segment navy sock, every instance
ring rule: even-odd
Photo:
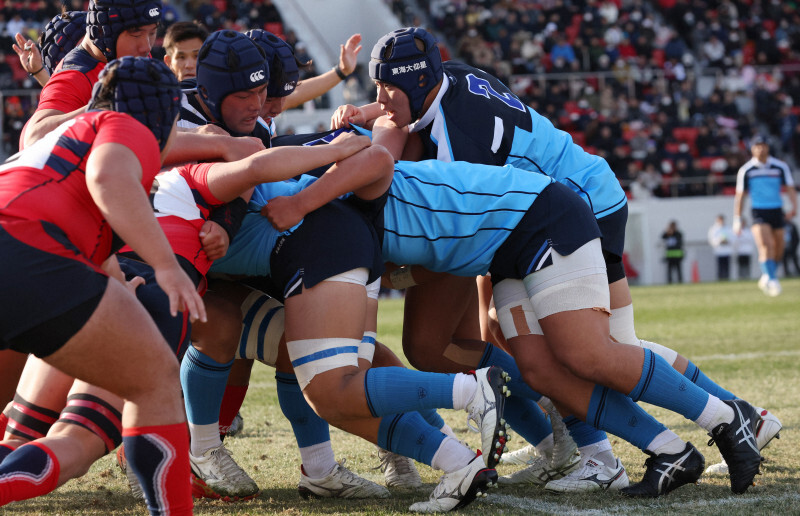
[[[686,370],[683,375],[695,384],[710,394],[715,396],[723,400],[732,400],[737,398],[734,394],[718,385],[704,374],[696,365],[689,361]]]
[[[505,404],[504,417],[510,425],[512,429],[529,443],[535,446],[552,433],[552,428],[549,421],[541,409],[538,404],[528,399],[517,397],[513,396],[506,399]]]
[[[510,375],[511,379],[507,385],[512,394],[511,397],[518,396],[532,400],[536,403],[541,399],[542,395],[530,388],[526,382],[522,379],[521,373],[513,357],[501,349],[487,342],[483,356],[477,367],[482,368],[497,365]]]
[[[400,367],[380,367],[367,370],[365,376],[365,394],[368,406],[373,416],[378,417],[433,408],[453,408],[453,386],[455,375],[450,374],[421,372]]]
[[[667,428],[646,412],[629,398],[619,392],[597,385],[593,391],[587,412],[586,422],[590,425],[621,437],[643,451],[652,442],[654,438]]]
[[[184,394],[187,418],[189,422],[195,425],[206,425],[218,422],[220,412],[220,408],[225,391],[228,375],[233,364],[233,360],[225,364],[219,363],[198,350],[193,346],[189,346],[180,366],[180,378]]]
[[[379,427],[377,443],[379,447],[404,456],[409,457],[430,466],[433,458],[446,436],[439,431],[439,429],[427,424],[417,411],[408,413],[389,415],[382,418]]]
[[[628,396],[634,401],[644,401],[676,412],[693,421],[697,420],[707,404],[709,397],[708,393],[679,373],[660,356],[645,348],[643,368],[640,380]]]
[[[607,439],[606,433],[584,422],[573,416],[568,416],[563,419],[570,435],[575,442],[578,448],[592,445]]]
[[[278,400],[283,414],[290,422],[299,447],[302,448],[330,441],[329,424],[316,414],[305,399],[294,374],[277,372],[274,379],[276,379]]]

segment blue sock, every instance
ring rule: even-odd
[[[770,259],[765,261],[768,276],[772,280],[777,279],[777,261]]]
[[[197,425],[205,425],[217,422],[229,372],[233,364],[233,360],[225,364],[219,363],[198,350],[193,346],[189,346],[180,367],[180,377],[184,395],[187,418],[190,423]]]
[[[430,466],[433,458],[446,436],[437,429],[427,423],[417,411],[408,413],[389,415],[382,418],[379,427],[377,444],[382,448],[401,455],[412,458],[420,462]]]
[[[520,371],[513,357],[501,349],[487,342],[483,357],[476,368],[482,368],[497,365],[510,375],[511,379],[507,385],[512,394],[511,397],[518,396],[532,400],[536,403],[541,399],[542,395],[531,389],[523,379]]]
[[[632,391],[627,395],[634,401],[644,401],[674,411],[693,421],[699,417],[708,402],[709,394],[679,373],[660,356],[645,348],[642,373],[639,381]]]
[[[300,388],[295,374],[276,372],[277,396],[283,414],[289,420],[299,447],[302,448],[330,441],[329,424],[317,415],[306,401]]]
[[[688,361],[688,365],[683,375],[695,384],[710,394],[715,396],[723,400],[732,400],[737,398],[734,394],[718,385],[709,378],[694,364],[690,361]]]
[[[535,446],[552,433],[552,428],[548,419],[539,406],[531,400],[520,397],[512,396],[506,399],[505,404],[504,417],[510,425],[513,430],[529,443]]]
[[[588,446],[606,440],[607,436],[605,432],[597,429],[573,416],[568,416],[563,419],[570,435],[575,442],[578,448]]]
[[[594,388],[587,412],[586,423],[620,437],[642,450],[646,450],[648,446],[658,434],[666,430],[666,427],[646,412],[629,398],[619,392],[598,385]]]
[[[420,414],[425,421],[432,426],[438,429],[441,429],[445,423],[442,417],[438,413],[435,409],[428,409],[419,411]]]
[[[364,382],[366,400],[370,411],[373,417],[378,417],[433,408],[453,408],[453,386],[455,375],[451,374],[421,372],[400,367],[380,367],[367,370]]]

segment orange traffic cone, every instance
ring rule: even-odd
[[[698,283],[700,282],[700,278],[699,267],[697,260],[692,261],[691,278],[692,283]]]

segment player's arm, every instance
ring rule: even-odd
[[[788,220],[792,220],[796,216],[798,208],[797,194],[797,190],[795,186],[790,185],[786,187],[791,207],[790,211],[787,212],[786,217]]]
[[[206,320],[205,308],[192,282],[181,268],[168,241],[154,215],[147,195],[142,186],[142,166],[135,153],[122,143],[102,143],[90,154],[86,168],[86,181],[89,192],[104,218],[119,236],[124,241],[155,270],[158,283],[169,296],[171,312],[174,316],[181,307],[186,307],[192,319]]]
[[[245,158],[265,149],[263,142],[257,137],[235,137],[224,134],[201,133],[194,131],[179,131],[174,135],[172,145],[164,161],[165,166],[196,161],[211,161],[215,160],[228,161],[234,161]]]
[[[357,55],[362,50],[360,34],[353,34],[344,45],[340,45],[340,55],[337,67],[317,76],[299,81],[292,93],[286,97],[284,109],[290,109],[322,95],[337,85],[349,75],[354,72],[357,62]]]
[[[369,137],[348,133],[339,136],[327,145],[305,146],[286,146],[267,149],[237,162],[214,164],[209,171],[207,178],[209,190],[220,201],[229,202],[260,183],[285,180],[329,163],[340,161],[370,145]]]
[[[54,109],[47,109],[37,110],[33,115],[28,123],[23,137],[24,139],[25,147],[28,147],[40,139],[66,121],[70,120],[86,111],[86,105],[71,112],[67,113]]]
[[[15,53],[19,56],[20,62],[24,70],[35,79],[42,87],[46,84],[50,77],[50,73],[44,66],[41,53],[36,43],[26,38],[21,33],[15,33],[15,43],[11,45]]]

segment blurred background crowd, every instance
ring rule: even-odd
[[[755,133],[769,137],[773,156],[786,160],[794,168],[800,161],[800,10],[791,0],[384,0],[405,25],[420,25],[440,36],[443,54],[489,71],[511,86],[521,99],[571,135],[577,144],[606,158],[631,197],[710,195],[732,192],[738,167],[749,158],[748,141]],[[15,151],[21,128],[33,109],[36,95],[12,93],[38,89],[38,84],[25,73],[11,47],[17,31],[35,40],[43,26],[61,10],[61,0],[5,0],[0,11],[0,88],[3,94],[3,147],[6,154]],[[301,60],[310,59],[302,40],[284,21],[272,0],[164,0],[163,30],[173,21],[196,19],[213,31],[224,27],[240,31],[260,26],[287,39]],[[89,4],[83,0],[66,0],[69,10],[85,10]],[[371,93],[368,77],[361,71],[360,88]],[[374,42],[363,42],[367,53]],[[313,67],[303,73],[315,75]]]

